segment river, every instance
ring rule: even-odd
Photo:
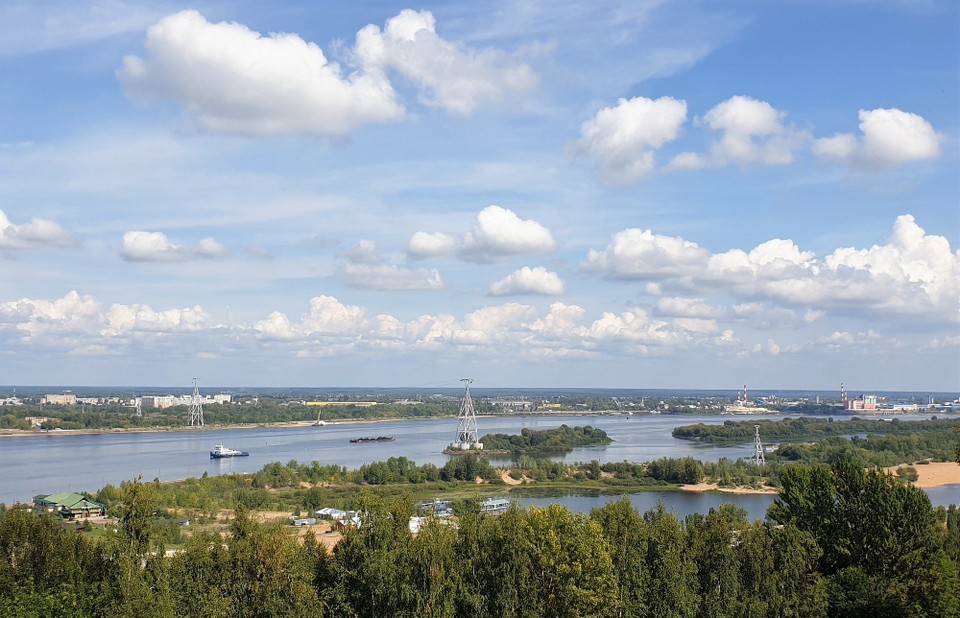
[[[236,472],[255,472],[271,461],[318,461],[354,469],[368,463],[402,455],[420,464],[430,462],[441,466],[450,458],[440,452],[451,442],[457,427],[456,418],[387,421],[372,423],[330,423],[325,426],[267,427],[236,429],[205,428],[201,430],[130,433],[73,434],[69,432],[51,432],[33,436],[0,438],[0,501],[8,504],[59,491],[90,491],[133,478],[171,480]],[[615,442],[607,446],[579,448],[557,459],[567,461],[648,461],[663,457],[691,456],[704,461],[751,456],[753,445],[711,446],[672,438],[672,427],[698,422],[716,424],[749,417],[674,415],[558,415],[489,417],[478,418],[480,433],[518,433],[523,428],[551,428],[561,425],[590,425],[604,429]],[[735,502],[747,508],[751,515],[766,509],[759,504],[770,497],[669,492],[669,509],[682,515],[688,507],[703,512],[721,502]],[[229,447],[250,452],[249,457],[211,461],[209,451],[220,442]],[[960,487],[952,486],[947,490],[930,492],[935,504],[960,502]],[[646,492],[632,497],[643,510],[654,507],[661,492]],[[394,442],[350,444],[351,437],[394,435]],[[930,415],[900,415],[903,420],[927,419]],[[541,505],[543,499],[528,499],[524,503]],[[604,502],[584,506],[585,511]],[[751,418],[783,418],[775,415]]]

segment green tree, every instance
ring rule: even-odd
[[[599,524],[606,540],[617,575],[618,589],[618,605],[621,616],[646,616],[651,577],[646,561],[648,549],[649,526],[626,497],[615,502],[611,502],[600,508],[591,510],[590,517]]]
[[[779,497],[768,511],[768,517],[777,522],[791,524],[812,535],[823,552],[819,560],[819,569],[829,580],[831,616],[917,616],[917,608],[925,604],[921,582],[930,575],[932,557],[938,553],[942,540],[928,496],[920,489],[900,482],[894,477],[877,470],[866,470],[849,462],[841,461],[828,468],[824,466],[790,466],[781,473],[782,488]]]

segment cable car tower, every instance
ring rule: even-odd
[[[188,416],[188,426],[204,426],[202,402],[199,392],[197,378],[193,378],[194,388],[191,400]]]
[[[471,379],[461,379],[465,386],[465,393],[460,406],[458,417],[458,426],[455,441],[450,445],[450,449],[466,451],[471,450],[483,450],[483,445],[479,440],[476,417],[474,408],[470,393],[470,384],[474,381]]]
[[[764,450],[760,438],[759,431],[760,425],[755,425],[755,439],[754,458],[754,463],[759,466],[765,465]]]

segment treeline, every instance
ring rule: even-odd
[[[761,439],[766,443],[774,441],[813,440],[839,436],[853,436],[861,434],[881,434],[894,436],[900,434],[948,434],[960,426],[960,419],[945,419],[914,421],[905,421],[894,419],[890,421],[853,418],[849,420],[837,421],[831,419],[802,417],[794,419],[772,420],[761,419],[745,421],[727,421],[720,425],[697,424],[674,427],[672,437],[709,443],[740,443],[753,442],[755,435],[755,426],[759,425]]]
[[[324,406],[322,411],[317,407],[266,398],[255,402],[205,405],[204,420],[207,425],[261,424],[271,423],[316,421],[319,412],[323,420],[381,419],[388,418],[425,418],[457,415],[456,401],[422,401],[406,404],[384,402],[374,406],[358,405]],[[188,406],[178,406],[162,409],[144,408],[142,417],[135,416],[133,408],[112,404],[104,407],[82,406],[20,406],[0,416],[0,429],[16,429],[29,430],[33,426],[24,418],[28,416],[45,416],[51,419],[42,425],[42,429],[132,429],[162,427],[179,427],[187,425]],[[477,403],[478,413],[486,410],[487,406]]]
[[[578,426],[570,427],[564,424],[557,428],[538,430],[523,428],[520,434],[486,434],[481,439],[485,450],[492,451],[509,452],[513,454],[541,455],[564,454],[579,446],[606,445],[612,442],[606,432],[601,429],[588,426]]]
[[[199,533],[186,540],[178,552],[165,557],[163,539],[151,525],[154,487],[137,483],[125,484],[119,499],[119,532],[96,539],[65,530],[50,518],[17,509],[0,511],[0,616],[195,618],[288,616],[408,617],[676,617],[765,616],[946,618],[960,616],[960,516],[955,508],[934,510],[925,493],[880,473],[839,463],[832,467],[796,465],[784,472],[781,496],[770,509],[768,523],[749,522],[743,510],[729,505],[681,520],[661,508],[641,514],[621,500],[582,516],[557,505],[545,509],[513,510],[498,518],[465,511],[455,525],[436,520],[412,536],[406,523],[414,510],[410,500],[365,500],[361,527],[347,531],[331,553],[309,534],[302,543],[279,526],[258,525],[242,506],[226,533]]]

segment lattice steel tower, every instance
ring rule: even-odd
[[[188,416],[188,425],[193,426],[204,426],[202,402],[199,392],[197,378],[193,378],[194,388]]]
[[[764,450],[760,438],[759,431],[760,425],[755,425],[755,444],[754,461],[759,467],[765,464]]]
[[[460,406],[458,417],[458,427],[455,441],[450,445],[452,449],[463,450],[482,450],[483,446],[479,441],[478,431],[476,417],[474,408],[470,393],[470,384],[474,381],[471,379],[461,379],[465,386],[465,393]]]

